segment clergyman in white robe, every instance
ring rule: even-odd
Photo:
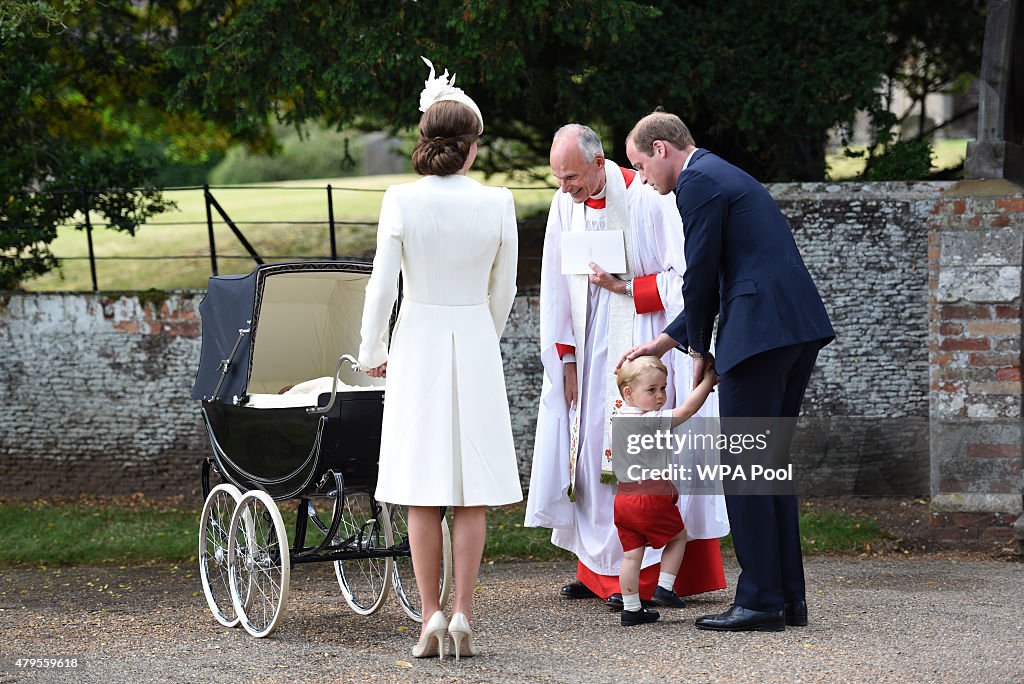
[[[618,591],[618,578],[623,552],[612,518],[615,486],[601,483],[602,459],[607,447],[610,410],[618,396],[613,375],[616,362],[625,349],[609,351],[609,330],[624,348],[655,337],[682,311],[683,232],[680,218],[670,196],[664,197],[642,183],[634,172],[605,160],[606,189],[585,203],[574,203],[570,195],[560,190],[553,197],[548,218],[543,255],[540,303],[540,346],[544,372],[525,526],[553,528],[552,543],[575,554],[579,560],[577,578],[603,599]],[[612,298],[629,298],[588,282],[586,275],[564,275],[561,271],[561,234],[567,231],[610,229],[608,217],[617,210],[628,223],[625,232],[633,282],[633,300],[628,309]],[[718,538],[728,533],[728,519],[721,495],[680,495],[679,504],[690,541],[674,588],[683,596],[725,587]],[[692,383],[692,365],[688,355],[674,351],[662,358],[669,370],[667,407],[683,401]],[[564,363],[576,360],[579,387],[577,440],[572,439],[575,412],[567,404],[564,392]],[[661,551],[648,548],[643,559],[640,593],[648,599],[657,581]],[[713,394],[697,416],[718,416],[717,395]],[[578,442],[574,476],[570,479],[570,458],[573,442]],[[627,213],[618,205],[625,200]]]

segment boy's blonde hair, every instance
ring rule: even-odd
[[[644,372],[652,369],[660,371],[667,376],[667,368],[659,358],[655,356],[649,355],[637,357],[636,359],[624,361],[618,371],[617,376],[617,384],[620,394],[623,395],[624,388],[638,379]]]

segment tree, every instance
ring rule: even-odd
[[[965,92],[972,78],[980,69],[985,22],[984,4],[973,0],[899,0],[891,2],[887,31],[888,41],[884,71],[885,83],[899,83],[911,98],[911,104],[905,112],[897,113],[897,123],[901,123],[917,109],[918,123],[917,137],[923,137],[931,132],[926,128],[927,114],[924,101],[929,94],[942,91]],[[882,97],[891,100],[891,93],[886,90]],[[891,101],[883,101],[883,105],[890,105]]]
[[[0,127],[0,185],[5,191],[0,200],[0,289],[15,289],[22,280],[47,272],[58,265],[49,248],[59,226],[70,223],[87,204],[110,228],[132,234],[146,219],[171,205],[155,190],[137,190],[152,179],[158,160],[148,142],[161,135],[170,147],[185,156],[198,139],[206,150],[216,135],[204,120],[188,113],[168,113],[165,92],[170,90],[164,52],[173,35],[156,4],[147,8],[128,0],[43,2],[26,0],[7,0],[0,8],[0,107],[4,113]],[[104,189],[95,193],[82,193],[82,189]]]
[[[208,15],[184,36],[172,58],[185,75],[176,102],[202,111],[237,135],[245,136],[266,126],[270,114],[287,123],[302,123],[319,117],[339,126],[353,123],[404,129],[418,121],[418,97],[426,72],[420,54],[461,75],[459,79],[484,109],[488,138],[509,140],[518,151],[546,148],[549,134],[568,117],[589,114],[574,83],[585,76],[596,45],[619,43],[650,10],[636,3],[599,1],[553,2],[546,0],[503,1],[461,0],[374,2],[307,3],[300,0],[254,0],[236,3],[215,16]]]
[[[925,106],[927,95],[938,92],[965,93],[980,70],[985,21],[984,4],[973,0],[890,0],[884,36],[886,44],[881,83],[867,109],[872,125],[872,140],[866,153],[867,161],[863,176],[865,180],[885,180],[927,177],[931,166],[931,146],[928,140],[940,126],[932,126]],[[894,90],[899,85],[909,96],[911,103],[903,112],[894,111]],[[916,118],[916,126],[907,126],[912,117]],[[912,135],[905,135],[908,129],[913,131]]]
[[[400,127],[417,121],[416,98],[424,76],[421,54],[458,73],[485,113],[488,137],[504,139],[481,161],[492,169],[514,162],[526,167],[545,161],[552,131],[571,119],[596,124],[606,131],[614,155],[623,161],[624,137],[635,121],[658,105],[681,114],[701,139],[766,180],[823,178],[826,131],[868,104],[883,67],[884,6],[873,3],[824,4],[809,0],[792,0],[784,5],[746,0],[722,2],[632,2],[616,0],[459,0],[376,2],[308,3],[297,0],[252,0],[224,4],[219,15],[206,15],[175,53],[176,65],[185,73],[177,102],[201,110],[241,135],[261,128],[270,114],[290,123],[322,117],[339,126],[361,121]]]
[[[661,34],[654,38],[668,57],[658,92],[664,92],[666,109],[677,111],[690,123],[699,144],[709,147],[763,181],[822,180],[825,170],[825,144],[828,131],[871,102],[884,58],[884,47],[879,41],[886,15],[886,4],[865,2],[823,3],[812,0],[789,0],[784,3],[765,3],[754,0],[729,0],[725,2],[662,2]]]

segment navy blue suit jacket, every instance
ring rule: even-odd
[[[683,286],[684,310],[664,331],[681,345],[702,352],[709,352],[715,315],[719,316],[715,366],[720,374],[744,360],[763,351],[820,339],[823,347],[835,337],[826,309],[799,253],[788,224],[769,192],[750,175],[702,148],[695,151],[686,169],[679,176],[675,190],[676,202],[684,225],[686,269]]]

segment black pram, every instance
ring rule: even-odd
[[[212,276],[201,307],[203,351],[191,396],[198,400],[213,452],[203,463],[202,483],[205,500],[201,521],[199,547],[200,574],[207,600],[216,620],[229,627],[240,623],[255,637],[267,636],[275,628],[286,606],[291,564],[334,561],[342,593],[355,612],[370,614],[379,608],[392,585],[406,613],[420,621],[419,601],[410,558],[404,507],[378,503],[372,496],[376,486],[384,392],[383,382],[360,373],[355,358],[343,352],[358,350],[365,288],[371,272],[370,264],[347,262],[306,262],[262,265],[247,275]],[[447,524],[442,514],[444,544],[441,595],[443,604],[451,583],[451,553]],[[277,502],[298,499],[293,540],[290,544]],[[211,488],[211,470],[221,482]]]

